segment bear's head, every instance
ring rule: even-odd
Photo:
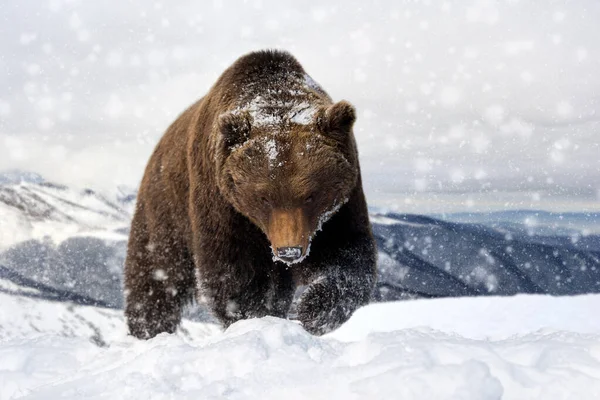
[[[311,122],[306,125],[291,124],[281,125],[269,125],[253,124],[253,119],[248,112],[227,113],[220,117],[218,127],[220,138],[218,184],[220,192],[237,211],[245,216],[264,232],[270,243],[274,259],[290,264],[301,262],[309,253],[311,240],[324,223],[346,202],[357,183],[359,171],[356,149],[352,129],[356,117],[354,108],[348,102],[342,101],[333,105],[319,108]]]

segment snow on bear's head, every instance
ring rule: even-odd
[[[328,107],[321,107],[315,113],[311,124],[298,124],[293,121],[283,121],[278,124],[254,124],[252,115],[243,112],[227,113],[220,117],[218,127],[221,137],[217,156],[219,160],[218,183],[220,192],[238,212],[244,215],[265,233],[270,243],[274,259],[289,264],[301,262],[309,253],[311,240],[324,223],[347,201],[356,185],[359,173],[352,127],[355,120],[355,110],[348,102],[342,101]]]

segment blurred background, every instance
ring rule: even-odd
[[[600,211],[600,117],[597,113],[600,100],[600,2],[594,0],[418,1],[323,1],[304,4],[294,1],[180,1],[176,2],[107,0],[102,2],[49,0],[28,2],[5,0],[0,6],[0,170],[17,170],[41,173],[46,180],[75,187],[91,187],[111,194],[118,187],[136,187],[154,145],[167,127],[183,109],[207,92],[221,72],[242,54],[256,49],[277,48],[290,50],[335,100],[346,99],[355,104],[359,114],[356,131],[369,205],[397,212],[434,213],[512,209],[542,209],[550,211]]]

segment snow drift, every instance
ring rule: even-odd
[[[15,335],[0,337],[0,399],[174,399],[307,399],[500,399],[596,399],[600,394],[600,321],[596,317],[600,295],[575,297],[521,296],[510,298],[488,297],[453,299],[418,300],[367,306],[360,310],[338,331],[321,338],[309,335],[295,322],[271,318],[240,321],[224,332],[210,324],[186,322],[177,335],[162,334],[150,341],[137,341],[124,335],[125,327],[120,314],[79,306],[66,307],[34,300],[0,297],[0,326],[14,325],[20,328]],[[71,335],[61,335],[61,323],[70,327]]]

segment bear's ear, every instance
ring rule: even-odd
[[[332,133],[333,134],[345,134],[351,131],[356,119],[356,112],[354,107],[348,102],[343,100],[322,110],[318,118],[318,126],[321,131],[326,134]]]
[[[218,128],[222,137],[222,142],[226,150],[229,150],[235,146],[243,143],[249,139],[252,125],[252,116],[247,112],[229,112],[219,116],[218,121]]]

